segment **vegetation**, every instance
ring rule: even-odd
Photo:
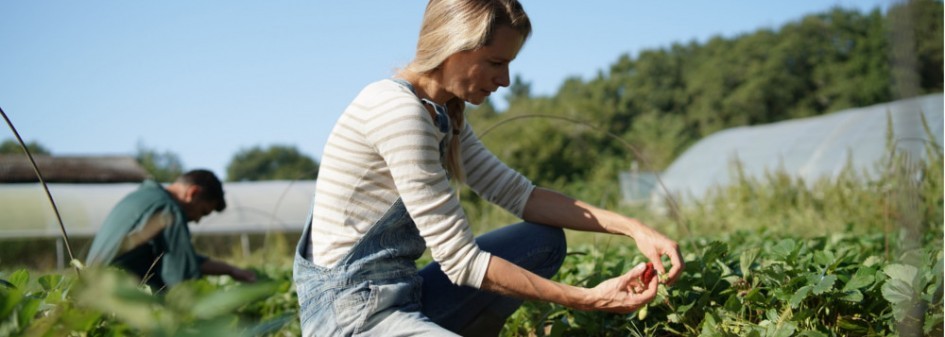
[[[528,302],[508,320],[503,336],[940,336],[943,332],[943,154],[929,145],[935,156],[919,164],[892,152],[884,176],[870,182],[848,174],[834,182],[820,182],[812,186],[772,173],[766,181],[744,179],[734,186],[718,190],[703,204],[684,208],[678,215],[679,223],[695,219],[710,226],[680,240],[686,266],[684,275],[671,287],[661,286],[657,299],[630,316],[578,311],[546,303]],[[44,275],[34,279],[24,270],[0,274],[0,336],[29,335],[146,336],[298,336],[297,299],[292,287],[290,256],[285,242],[258,252],[260,284],[242,285],[221,276],[189,281],[157,296],[130,276],[116,270],[83,269],[79,278],[72,273]],[[573,245],[556,279],[570,284],[593,286],[646,260],[624,239],[596,235],[593,242]],[[656,226],[670,227],[677,221],[654,216]],[[799,232],[796,226],[805,230],[816,227],[824,230]],[[811,226],[803,222],[813,219],[823,219]],[[771,211],[764,205],[779,205],[779,210]],[[876,209],[885,211],[886,216],[875,216]],[[797,213],[807,217],[785,217]]]
[[[0,155],[6,154],[11,155],[20,155],[24,154],[22,147],[19,142],[14,139],[8,139],[0,143]],[[50,151],[35,141],[26,143],[26,147],[32,155],[50,155]]]
[[[227,168],[227,181],[285,180],[316,179],[318,170],[318,163],[313,159],[299,152],[295,146],[273,145],[266,149],[256,147],[242,150],[234,156]]]
[[[135,158],[148,173],[150,174],[151,178],[159,182],[172,182],[184,172],[184,167],[183,163],[177,154],[170,151],[161,152],[151,148],[146,147],[142,142],[137,145],[137,151]]]
[[[822,180],[809,185],[782,172],[774,172],[761,181],[740,176],[737,184],[718,189],[700,204],[684,207],[675,219],[657,218],[655,225],[669,229],[680,222],[694,234],[680,241],[686,264],[684,276],[672,287],[662,288],[656,300],[630,317],[578,311],[543,303],[529,303],[508,322],[507,337],[534,333],[539,336],[653,336],[672,335],[703,336],[940,336],[943,332],[942,300],[943,284],[943,157],[940,145],[928,144],[930,160],[919,163],[891,147],[882,176],[868,180],[849,171],[832,181]],[[557,278],[563,282],[590,286],[646,260],[623,240],[605,240],[574,248]]]
[[[701,201],[662,215],[622,204],[613,181],[616,173],[636,161],[645,170],[659,171],[699,138],[731,126],[767,123],[942,91],[942,1],[918,0],[894,5],[886,14],[876,11],[864,14],[839,8],[801,19],[776,30],[763,30],[731,38],[717,37],[703,44],[689,43],[623,56],[594,79],[569,79],[550,97],[532,97],[529,84],[517,78],[508,97],[508,108],[499,112],[489,101],[467,114],[487,146],[507,163],[541,185],[553,187],[584,200],[637,216],[679,240],[686,263],[685,273],[672,287],[662,287],[656,300],[630,316],[576,311],[545,303],[527,302],[507,323],[503,336],[941,336],[943,332],[943,159],[941,144],[929,143],[925,162],[910,158],[890,147],[880,177],[866,177],[851,168],[833,180],[803,182],[784,172],[772,172],[763,179],[749,178],[733,170],[737,183],[717,190]],[[51,273],[37,277],[24,270],[0,272],[0,336],[167,336],[298,335],[297,304],[291,281],[291,254],[268,246],[258,254],[274,254],[246,264],[259,265],[260,285],[240,285],[227,278],[214,277],[187,282],[157,296],[120,271],[83,269],[80,275]],[[555,279],[589,287],[645,261],[628,238],[569,234],[571,252]],[[510,216],[463,191],[463,205],[480,233],[495,224],[511,222]],[[264,157],[267,152],[258,148],[245,151]],[[268,179],[299,179],[292,174]],[[257,165],[255,172],[270,172]],[[231,181],[241,176],[228,172]]]
[[[627,169],[635,160],[643,171],[660,171],[689,146],[711,133],[731,127],[768,123],[882,103],[943,90],[942,1],[914,0],[895,4],[885,14],[877,10],[867,13],[838,8],[822,14],[810,15],[775,30],[763,29],[731,38],[715,37],[704,43],[675,43],[665,48],[624,55],[590,79],[571,78],[565,81],[552,97],[531,96],[529,83],[516,78],[510,88],[507,109],[498,112],[492,104],[483,104],[468,114],[468,118],[489,148],[507,163],[543,186],[565,187],[577,182],[611,181],[619,168]],[[913,44],[902,44],[907,36]]]

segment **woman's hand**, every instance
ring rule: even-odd
[[[670,285],[674,283],[681,274],[684,268],[684,263],[677,243],[651,228],[641,224],[634,227],[634,231],[632,235],[641,253],[651,261],[661,276],[668,275],[668,279],[663,283]],[[665,255],[668,256],[672,264],[672,267],[667,274],[661,258]]]
[[[657,295],[658,279],[653,277],[647,285],[642,283],[641,278],[646,268],[645,263],[641,263],[625,274],[605,281],[601,283],[597,286],[588,290],[592,293],[590,306],[582,309],[612,312],[626,314],[633,312],[652,300]]]

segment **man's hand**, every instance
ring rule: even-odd
[[[242,269],[234,267],[232,271],[228,274],[233,278],[238,281],[243,282],[252,283],[256,281],[256,275],[253,271],[247,270]]]
[[[247,282],[251,283],[256,281],[256,274],[249,270],[245,270],[229,264],[225,262],[208,258],[201,264],[201,272],[206,275],[228,275],[234,279],[241,282]]]

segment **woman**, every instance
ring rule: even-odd
[[[385,79],[368,85],[345,110],[332,131],[325,148],[315,195],[313,213],[297,248],[294,276],[300,301],[302,330],[305,336],[416,336],[495,335],[524,299],[548,301],[579,309],[629,313],[655,298],[658,277],[644,285],[640,280],[643,264],[590,290],[549,281],[562,263],[566,252],[563,228],[631,236],[660,273],[667,273],[660,259],[666,254],[673,263],[665,281],[671,285],[684,267],[676,243],[638,221],[587,204],[546,189],[534,187],[527,179],[503,164],[483,147],[463,117],[465,103],[480,104],[499,87],[509,86],[509,66],[531,31],[529,19],[517,0],[431,0],[426,8],[415,59],[393,79]],[[483,197],[526,220],[474,238],[450,180],[462,182]],[[414,262],[429,247],[435,262],[417,272]]]

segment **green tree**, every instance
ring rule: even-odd
[[[598,184],[597,179],[615,180],[611,173],[637,160],[645,170],[662,170],[689,146],[710,134],[732,127],[770,123],[888,102],[898,98],[942,91],[942,0],[909,0],[892,5],[886,13],[878,8],[865,13],[840,7],[801,17],[778,28],[765,28],[731,37],[716,36],[705,42],[674,43],[669,47],[641,51],[634,56],[624,54],[590,80],[576,77],[566,79],[553,96],[531,96],[530,84],[515,76],[505,98],[510,102],[504,112],[494,114],[487,105],[468,114],[468,119],[489,149],[510,166],[543,185]],[[897,94],[905,83],[914,86],[908,95]],[[627,143],[640,152],[629,151]]]
[[[477,115],[480,119],[490,119],[495,118],[498,114],[493,103],[489,97],[485,101],[477,106],[473,106],[471,105],[467,106],[468,115],[473,114]]]
[[[9,154],[16,155],[23,154],[23,149],[19,142],[13,139],[8,139],[0,143],[0,154]],[[51,155],[50,151],[38,143],[34,141],[30,142],[26,142],[26,146],[32,155]]]
[[[237,152],[227,167],[227,181],[289,180],[304,179],[317,179],[319,164],[313,159],[299,152],[296,147],[284,145],[272,145],[267,150],[257,146]]]
[[[171,182],[183,173],[184,168],[183,164],[178,155],[170,151],[160,152],[154,149],[147,147],[142,143],[137,144],[137,151],[135,158],[150,175],[152,179],[161,182]]]
[[[511,105],[515,103],[515,101],[523,99],[527,99],[531,97],[531,83],[523,80],[519,74],[516,74],[513,79],[509,87],[508,86],[509,91],[505,98],[508,104]]]

